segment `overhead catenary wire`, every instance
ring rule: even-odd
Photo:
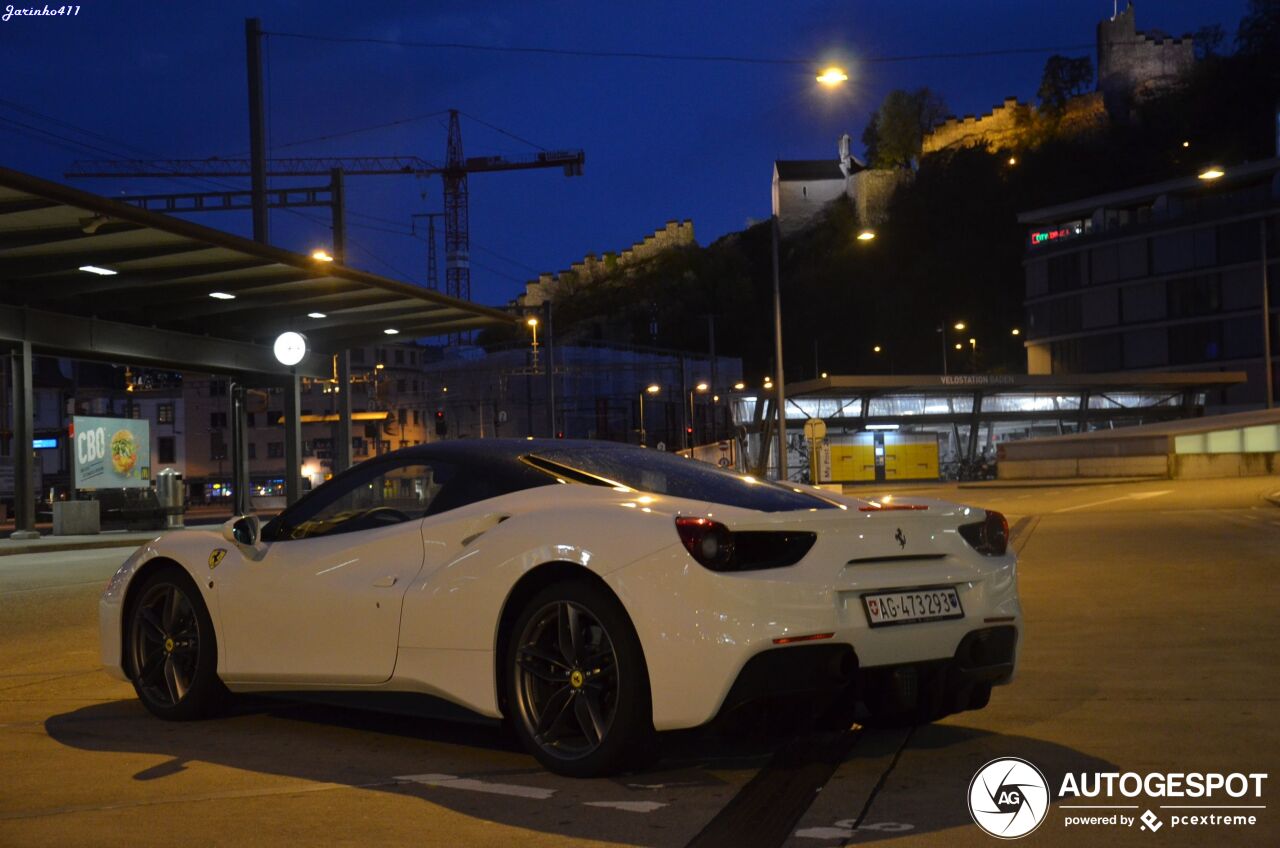
[[[480,52],[548,55],[595,59],[613,59],[783,66],[810,68],[818,64],[812,59],[724,54],[677,53],[657,51],[600,50],[538,46],[500,45],[451,41],[424,41],[280,31],[271,31],[265,34],[279,37],[333,43],[363,44],[430,49],[447,49]],[[915,61],[989,58],[1002,56],[1067,52],[1095,48],[1094,44],[1065,45],[1001,48],[971,51],[952,51],[928,53],[858,57],[858,61],[865,63],[890,63]]]

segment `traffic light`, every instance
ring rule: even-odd
[[[435,432],[438,437],[443,437],[447,435],[447,423],[445,419],[445,411],[439,408],[435,413]]]

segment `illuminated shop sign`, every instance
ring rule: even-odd
[[[39,450],[52,449],[56,449],[58,446],[58,440],[55,438],[37,438],[33,440],[33,449]]]
[[[1030,246],[1036,247],[1080,236],[1086,232],[1086,226],[1080,222],[1074,222],[1063,226],[1042,230],[1033,231],[1030,236]]]

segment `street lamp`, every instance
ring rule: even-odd
[[[774,318],[776,389],[775,402],[776,406],[778,446],[778,479],[784,482],[787,478],[785,390],[783,354],[779,263],[779,221],[776,212],[771,217],[772,269],[774,296]],[[816,77],[817,83],[828,88],[835,88],[848,80],[848,74],[841,68],[831,65]],[[764,389],[773,388],[767,381]]]
[[[857,240],[865,242],[873,240],[876,238],[876,234],[874,230],[868,229],[864,229],[856,236]]]
[[[935,330],[940,336],[942,355],[942,373],[944,377],[948,374],[948,365],[947,352],[948,342],[945,324],[940,324]],[[967,324],[962,321],[957,321],[951,327],[956,331],[962,331],[967,328]],[[955,344],[955,350],[962,350],[962,344]]]
[[[536,368],[538,364],[538,349],[537,330],[539,322],[536,317],[528,317],[525,324],[530,327],[532,332],[532,353],[533,367]]]
[[[818,83],[829,88],[833,88],[848,80],[848,75],[843,69],[835,66],[832,66],[825,69],[819,74],[815,78]]]
[[[1011,331],[1011,335],[1016,337],[1021,335],[1020,329],[1015,327]]]
[[[644,407],[646,394],[655,395],[661,391],[661,386],[654,384],[649,384],[644,390],[639,393],[639,429],[640,445],[643,447],[647,446],[647,434],[645,426],[645,416]]]
[[[1226,174],[1219,166],[1210,165],[1205,170],[1198,174],[1198,178],[1203,181],[1210,181],[1217,180]]]
[[[689,391],[689,425],[685,433],[685,448],[691,448],[696,442],[696,417],[695,392],[706,393],[709,389],[709,385],[705,382],[698,382],[696,386]]]

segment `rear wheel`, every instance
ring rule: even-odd
[[[189,576],[178,568],[165,568],[145,578],[130,606],[126,627],[128,673],[140,700],[149,711],[160,718],[178,720],[201,718],[215,713],[224,701],[226,690],[216,674],[217,646],[211,618],[196,586]]]
[[[616,771],[636,761],[637,754],[645,750],[653,734],[648,676],[638,637],[619,602],[607,592],[590,584],[571,582],[552,585],[537,594],[517,620],[506,653],[507,702],[512,725],[526,748],[550,771],[569,776],[584,777]]]

